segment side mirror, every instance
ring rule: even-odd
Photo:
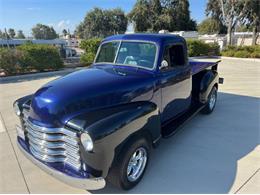
[[[167,68],[169,65],[167,61],[165,60],[164,59],[161,63],[161,64],[159,68],[160,70],[163,69]]]

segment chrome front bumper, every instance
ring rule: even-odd
[[[26,157],[30,160],[36,165],[44,171],[52,176],[65,183],[73,187],[88,190],[95,190],[104,188],[106,183],[104,179],[105,178],[77,178],[66,175],[65,174],[54,169],[49,167],[41,162],[35,158],[30,154],[17,142],[18,147]]]

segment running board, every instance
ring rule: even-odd
[[[192,106],[189,110],[179,117],[178,118],[171,121],[164,126],[162,128],[162,137],[164,138],[168,138],[176,134],[186,123],[187,122],[192,119],[195,115],[203,109],[205,105],[201,105],[197,106]]]

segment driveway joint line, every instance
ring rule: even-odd
[[[258,168],[245,182],[236,190],[234,194],[237,194],[249,181],[259,172],[260,168]]]
[[[3,124],[4,127],[8,136],[9,140],[11,144],[12,150],[13,148],[14,154],[16,159],[20,170],[24,181],[28,192],[30,195],[30,191],[27,183],[22,169],[20,163],[18,159],[18,157],[14,148],[14,146],[12,142],[11,137],[9,133],[5,124],[5,120],[4,122],[1,112],[0,113],[0,120],[2,120]]]

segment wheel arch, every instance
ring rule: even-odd
[[[207,70],[203,76],[202,77],[200,83],[199,100],[200,102],[204,104],[205,103],[208,101],[208,97],[211,91],[211,89],[215,86],[218,90],[218,84],[219,76],[217,72],[212,70]]]

